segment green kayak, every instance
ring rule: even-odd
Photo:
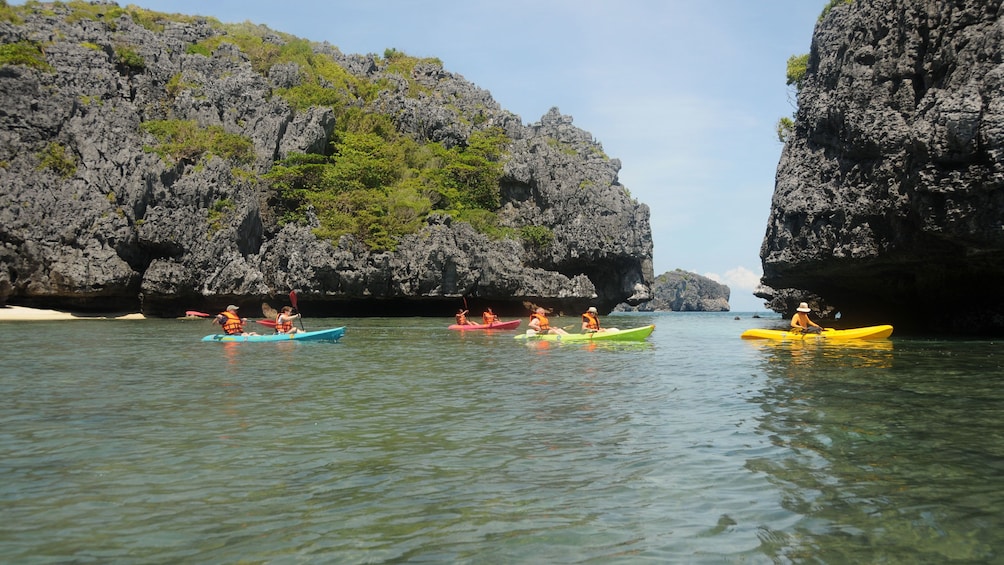
[[[560,341],[564,342],[591,341],[641,341],[647,338],[655,329],[655,324],[636,328],[621,330],[606,330],[597,332],[569,334],[564,335],[555,333],[541,334],[531,333],[532,331],[514,336],[516,340],[539,341]]]

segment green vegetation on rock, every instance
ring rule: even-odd
[[[828,14],[832,8],[838,5],[844,4],[848,4],[853,2],[853,0],[831,0],[823,9],[819,17],[820,21],[824,19]]]
[[[66,178],[73,176],[76,171],[77,163],[73,153],[67,150],[66,146],[56,142],[53,142],[48,144],[44,150],[38,155],[39,159],[39,169],[46,169],[50,170],[61,177]]]
[[[795,89],[795,96],[801,90],[808,68],[809,53],[800,55],[793,55],[788,59],[786,69],[786,84]],[[794,119],[787,117],[782,117],[778,122],[776,128],[778,138],[780,142],[785,143],[794,129]],[[835,6],[852,3],[854,0],[830,0],[823,9],[818,19],[822,21]]]
[[[134,22],[151,31],[160,32],[164,29],[163,21],[193,22],[199,17],[176,14],[167,14],[144,9],[131,4],[122,7],[110,2],[88,2],[80,0],[72,0],[68,2],[57,2],[53,4],[69,9],[71,13],[65,18],[69,22],[79,21],[84,19],[102,22],[113,30],[117,28],[118,20],[123,16],[127,16]],[[32,2],[27,2],[26,7],[38,3]]]
[[[786,69],[786,84],[790,86],[794,86],[796,90],[800,89],[806,74],[808,65],[809,54],[795,55],[788,58]]]
[[[9,6],[6,0],[0,0],[0,21],[5,21],[16,25],[24,22],[18,13],[16,8]]]
[[[117,45],[114,49],[118,64],[127,68],[132,72],[141,72],[145,67],[145,62],[141,55],[132,47],[123,45]]]
[[[809,54],[789,56],[786,69],[786,84],[794,89],[794,96],[796,97],[802,86],[808,67]],[[776,126],[778,140],[783,144],[787,141],[794,129],[794,120],[790,117],[781,117]]]
[[[314,230],[316,236],[334,241],[346,234],[353,235],[373,250],[393,250],[400,236],[417,231],[425,217],[434,209],[448,213],[460,219],[471,218],[476,226],[490,231],[495,210],[500,204],[498,182],[502,172],[502,151],[508,139],[497,129],[473,133],[467,145],[448,149],[437,143],[420,143],[392,129],[388,116],[371,115],[358,118],[354,131],[339,131],[334,142],[335,156],[293,155],[276,165],[267,175],[282,222],[306,222],[308,212],[313,212],[321,225]]]
[[[164,160],[184,161],[196,163],[205,155],[221,157],[234,160],[240,163],[249,163],[254,159],[253,146],[250,140],[243,136],[227,133],[219,126],[199,127],[195,121],[172,120],[153,120],[141,124],[142,129],[157,138],[158,144],[147,149],[157,154]]]
[[[52,68],[48,63],[40,46],[36,43],[28,41],[20,41],[20,42],[0,44],[0,65],[20,65],[38,69],[47,72],[51,72]]]
[[[210,231],[210,235],[218,231],[223,228],[226,216],[234,207],[233,201],[229,199],[224,199],[213,202],[208,211],[208,220]]]

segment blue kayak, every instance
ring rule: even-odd
[[[345,331],[344,327],[335,328],[315,331],[302,331],[294,333],[284,334],[252,335],[238,335],[216,334],[205,336],[201,341],[208,342],[264,342],[295,341],[327,341],[332,342],[336,341],[342,337]]]

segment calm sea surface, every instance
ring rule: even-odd
[[[655,322],[656,332],[641,344],[523,344],[514,334],[447,331],[451,318],[304,319],[308,330],[343,325],[348,329],[340,343],[223,344],[198,341],[217,327],[204,320],[82,321],[0,323],[0,560],[6,563],[894,563],[1004,563],[1004,342],[892,339],[841,346],[764,344],[738,338],[745,328],[783,325],[777,315],[665,313],[608,315],[605,325],[626,328]]]

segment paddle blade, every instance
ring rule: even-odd
[[[289,296],[291,304],[298,314],[299,310],[297,302],[297,295],[295,290],[291,291],[290,292]],[[302,320],[302,315],[298,319],[301,330],[305,330]]]
[[[267,303],[263,302],[262,305],[262,312],[265,317],[274,320],[278,316],[278,312]]]

